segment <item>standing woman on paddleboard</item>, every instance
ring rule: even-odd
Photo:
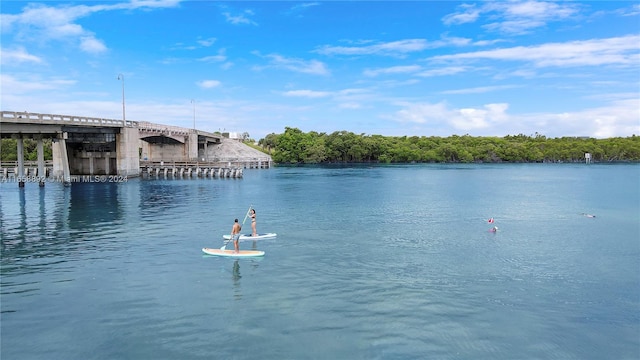
[[[252,236],[257,236],[256,223],[256,213],[255,209],[251,209],[250,214],[251,219],[251,223],[252,231],[253,231]]]

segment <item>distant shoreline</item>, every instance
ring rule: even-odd
[[[640,162],[640,136],[621,137],[602,139],[579,137],[548,138],[537,133],[533,137],[521,134],[502,137],[477,137],[468,135],[443,137],[433,136],[391,136],[356,134],[345,131],[334,132],[330,134],[313,132],[306,133],[294,128],[287,128],[283,134],[271,134],[259,141],[259,145],[269,153],[276,164],[288,163],[292,164],[337,163],[343,162],[352,163],[585,163]]]
[[[640,164],[640,161],[623,161],[601,162],[593,162],[587,164],[583,161],[567,162],[509,162],[504,161],[500,162],[473,162],[469,163],[461,162],[397,162],[390,163],[374,162],[334,162],[312,163],[274,163],[275,166],[286,167],[313,167],[334,166],[338,167],[345,166],[362,166],[375,165],[392,166],[396,165],[400,166],[405,165],[508,165],[529,164],[552,165],[580,165],[636,165]]]

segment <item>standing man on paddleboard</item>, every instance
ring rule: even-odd
[[[233,240],[234,244],[235,252],[238,253],[239,251],[239,239],[241,230],[241,226],[239,223],[237,218],[236,218],[232,228],[231,235],[231,239]]]

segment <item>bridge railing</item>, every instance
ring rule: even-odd
[[[271,159],[267,158],[241,158],[233,157],[215,158],[215,157],[206,161],[156,161],[140,160],[140,168],[151,167],[201,167],[234,168],[269,168],[271,165]]]
[[[156,161],[140,160],[140,167],[156,167],[160,166],[169,167],[198,167],[196,166],[205,167],[216,167],[225,166],[228,164],[226,163],[210,161],[207,162],[203,161]]]
[[[145,121],[141,121],[136,124],[139,130],[154,132],[160,132],[165,133],[167,132],[178,135],[187,135],[195,131],[195,130],[182,127],[167,125],[157,124]]]
[[[267,162],[271,161],[271,159],[267,157],[262,158],[258,157],[214,157],[210,160],[217,162],[249,162],[247,161],[254,162],[259,162],[257,161]]]
[[[4,168],[5,167],[10,167],[10,168],[19,166],[18,165],[18,161],[1,161],[0,163],[0,167]],[[24,162],[24,166],[27,167],[37,167],[38,165],[38,161],[26,160]],[[45,160],[44,164],[46,167],[50,167],[54,164],[52,160]]]
[[[119,127],[137,127],[139,122],[133,121],[126,121],[114,119],[99,118],[79,116],[52,114],[47,114],[23,112],[1,111],[1,121],[18,123],[23,121],[33,124],[52,124],[56,125],[63,124],[81,126]]]
[[[26,160],[23,165],[24,167],[24,176],[26,177],[45,176],[50,175],[53,169],[53,160],[46,160],[44,163],[44,175],[38,174],[38,165],[37,161]],[[5,182],[9,179],[16,179],[18,172],[18,161],[2,161],[0,164],[0,182]]]
[[[235,157],[214,157],[210,160],[222,163],[238,167],[247,168],[270,168],[272,160],[269,158],[261,158],[257,157],[253,158],[245,157],[241,158]]]

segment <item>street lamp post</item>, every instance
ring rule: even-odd
[[[193,126],[194,130],[196,129],[195,120],[195,100],[193,99],[191,99],[191,103],[193,104]]]
[[[122,112],[123,122],[126,122],[125,109],[125,100],[124,81],[124,75],[119,73],[117,79],[122,81]]]

